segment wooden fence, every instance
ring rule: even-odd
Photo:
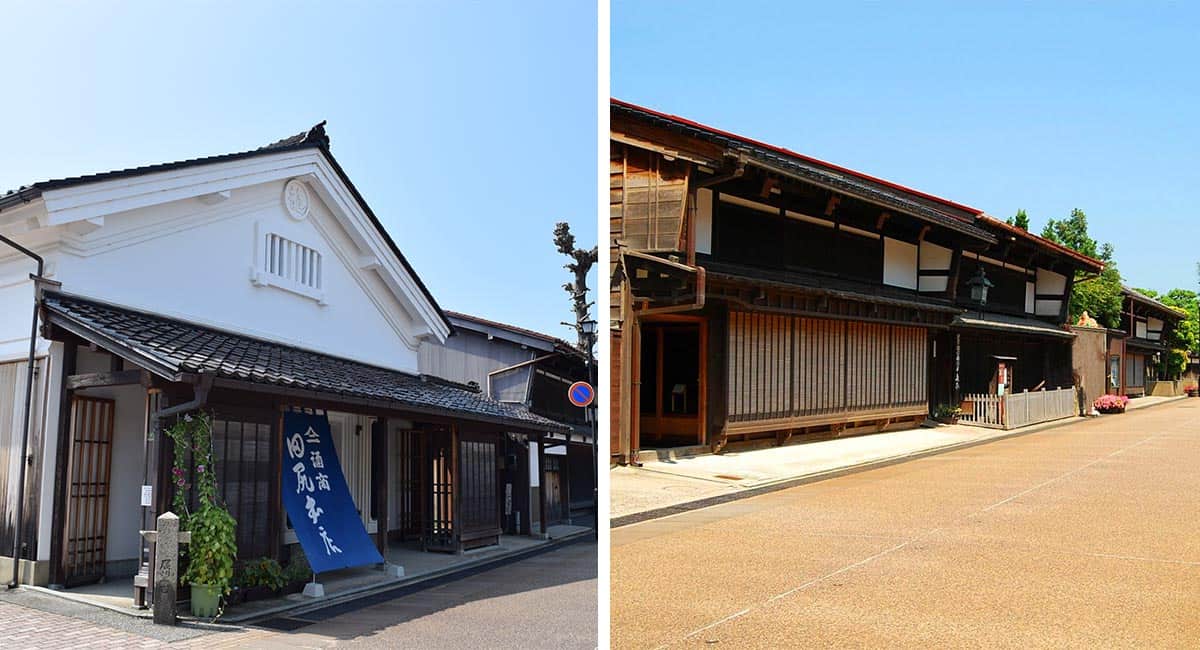
[[[1003,429],[1011,429],[1078,415],[1075,388],[1068,387],[1054,390],[1044,390],[1003,395],[969,394],[964,396],[960,422],[969,425]]]

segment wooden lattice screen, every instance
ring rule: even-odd
[[[728,340],[728,400],[729,428],[769,430],[776,427],[804,426],[808,423],[830,423],[857,414],[910,414],[927,407],[927,334],[924,328],[864,322],[805,318],[783,315],[734,311],[730,313]]]
[[[460,537],[465,547],[494,543],[500,532],[500,504],[498,495],[497,440],[494,436],[473,436],[465,434],[460,442]]]
[[[68,485],[64,558],[66,583],[70,586],[98,581],[104,577],[107,552],[107,533],[115,406],[115,400],[75,396],[72,401],[68,477]]]

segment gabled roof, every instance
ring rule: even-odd
[[[1010,236],[1018,237],[1036,246],[1065,256],[1075,261],[1089,271],[1098,273],[1106,267],[1104,262],[1078,252],[1070,248],[1044,238],[986,214],[980,214],[980,220],[989,226],[1006,233]]]
[[[168,380],[177,381],[187,374],[210,374],[217,378],[380,402],[392,408],[507,425],[526,429],[565,432],[566,426],[530,412],[522,405],[498,402],[480,393],[478,389],[428,376],[415,375],[199,325],[68,294],[47,292],[41,300],[44,320],[123,357]]]
[[[974,225],[975,218],[983,212],[974,208],[786,149],[708,126],[680,117],[612,98],[610,106],[614,113],[627,115],[648,123],[709,142],[744,155],[750,160],[774,169],[780,169],[816,184],[859,198],[896,209],[989,243],[997,242],[994,235]]]
[[[325,130],[326,121],[322,121],[308,130],[252,150],[150,165],[78,176],[40,181],[0,195],[0,211],[30,202],[40,197],[47,191],[198,166],[228,162],[254,157],[307,149],[315,149],[321,153],[353,196],[374,227],[451,332],[453,328],[440,306],[367,203],[330,151],[330,139]]]
[[[454,325],[460,329],[470,329],[548,351],[560,350],[581,354],[574,346],[560,338],[532,330],[460,312],[447,310],[446,314]]]
[[[1181,320],[1186,317],[1186,313],[1182,310],[1168,305],[1146,295],[1127,285],[1122,284],[1122,293],[1126,296],[1135,301],[1156,308],[1175,320]]]

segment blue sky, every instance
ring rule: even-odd
[[[1200,3],[949,2],[935,3],[633,2],[614,0],[611,11],[611,92],[617,97],[786,147],[952,199],[1005,218],[1024,208],[1038,233],[1049,217],[1066,217],[1076,206],[1087,213],[1093,237],[1114,243],[1118,268],[1132,285],[1162,290],[1178,286],[1196,289],[1200,247],[1200,76],[1197,72],[1196,27],[1200,22]]]
[[[254,148],[327,120],[332,150],[442,306],[575,339],[559,322],[573,319],[562,283],[569,279],[551,239],[555,221],[569,220],[581,244],[595,245],[597,231],[596,136],[596,7],[589,2],[537,2],[472,4],[453,7],[437,2],[408,3],[252,2],[9,4],[4,9],[6,28],[0,46],[7,87],[0,106],[5,141],[0,152],[0,192],[39,180]]]

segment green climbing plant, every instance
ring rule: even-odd
[[[215,587],[223,594],[227,594],[231,586],[237,553],[236,536],[236,522],[219,500],[215,473],[212,460],[212,421],[208,414],[185,415],[164,433],[174,442],[174,459],[172,474],[175,489],[173,507],[181,519],[181,529],[191,532],[191,541],[187,547],[188,565],[182,579],[185,583]],[[193,477],[198,506],[194,512],[189,509],[188,478]]]

